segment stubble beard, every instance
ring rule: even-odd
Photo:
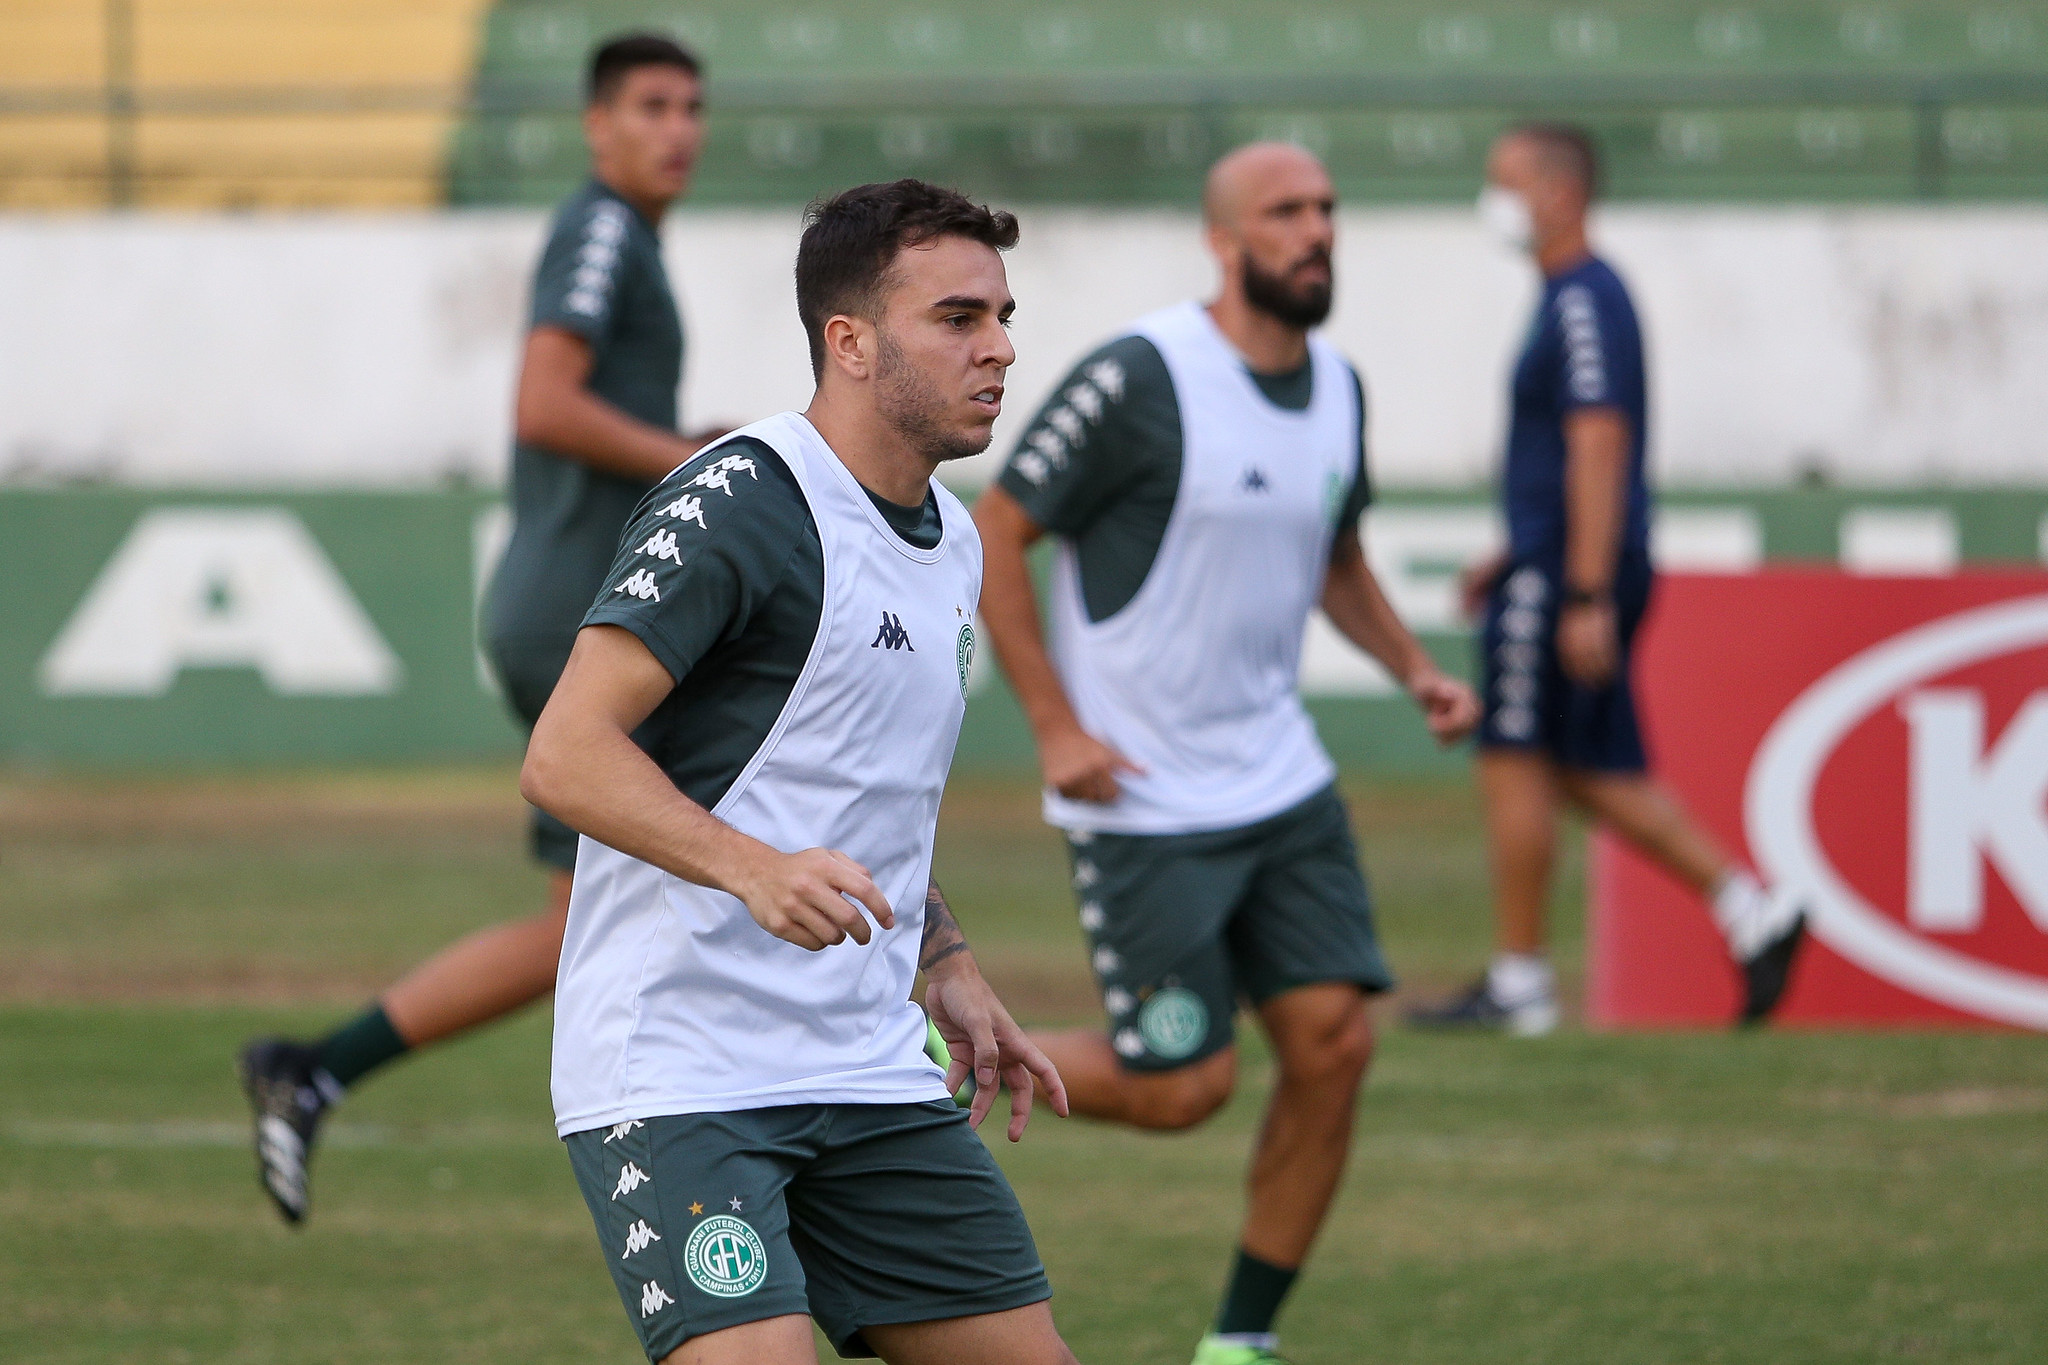
[[[947,399],[924,380],[886,331],[878,330],[876,389],[878,412],[906,443],[924,458],[936,464],[977,455],[987,449],[992,439],[992,427],[978,436],[951,427],[946,420]]]
[[[1269,275],[1247,256],[1243,263],[1243,284],[1246,301],[1253,308],[1288,326],[1305,330],[1319,326],[1326,320],[1332,308],[1334,280],[1292,287],[1287,279],[1290,272]],[[1328,264],[1327,253],[1318,252],[1317,257]]]

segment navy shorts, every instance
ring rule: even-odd
[[[1560,575],[1554,566],[1528,562],[1512,563],[1493,585],[1480,638],[1483,717],[1477,740],[1481,747],[1540,751],[1565,768],[1598,773],[1641,774],[1649,766],[1630,684],[1633,641],[1649,602],[1653,577],[1647,559],[1633,554],[1623,559],[1613,588],[1620,638],[1620,662],[1615,678],[1601,687],[1588,687],[1570,680],[1562,669],[1556,646]]]

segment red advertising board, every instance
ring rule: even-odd
[[[1704,824],[1772,883],[1797,887],[1812,908],[1811,935],[1777,1019],[1805,1025],[1986,1024],[2048,1030],[2048,573],[1968,572],[1939,577],[1861,577],[1828,570],[1778,569],[1748,575],[1664,577],[1637,653],[1637,691],[1657,772]],[[1590,1019],[1606,1027],[1720,1025],[1734,1015],[1738,987],[1704,903],[1625,844],[1602,834],[1592,854]]]

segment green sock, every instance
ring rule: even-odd
[[[1263,1334],[1272,1332],[1274,1319],[1298,1274],[1298,1270],[1282,1268],[1259,1259],[1240,1249],[1235,1260],[1229,1284],[1216,1322],[1215,1331],[1220,1334]]]
[[[318,1063],[337,1083],[346,1088],[364,1075],[408,1051],[408,1045],[397,1032],[380,1003],[317,1043]]]

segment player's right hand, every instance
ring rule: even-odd
[[[865,946],[873,935],[862,906],[884,930],[895,927],[894,913],[864,867],[837,850],[814,848],[793,854],[770,853],[731,891],[741,899],[754,919],[769,934],[811,951],[819,951],[849,938]]]
[[[1119,793],[1117,774],[1123,772],[1143,774],[1144,769],[1114,749],[1076,726],[1041,739],[1040,755],[1045,784],[1069,799],[1105,804],[1116,800]]]

